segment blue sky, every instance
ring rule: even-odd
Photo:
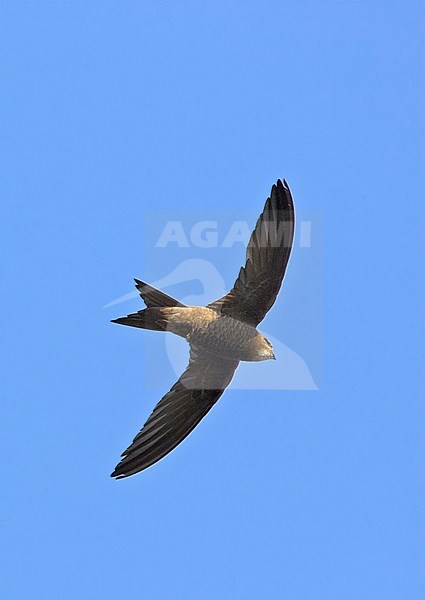
[[[424,461],[423,392],[423,147],[422,3],[418,2],[232,2],[10,2],[2,4],[1,30],[2,196],[2,428],[2,597],[13,599],[226,599],[423,600]],[[163,337],[110,324],[110,319],[142,306],[136,297],[105,308],[108,303],[132,291],[132,277],[160,282],[185,260],[205,260],[229,286],[244,258],[241,243],[228,248],[154,248],[154,231],[172,217],[188,227],[200,218],[216,222],[221,241],[234,218],[253,225],[273,182],[285,176],[292,188],[299,220],[311,222],[311,245],[304,249],[297,240],[282,293],[261,327],[304,360],[320,389],[231,389],[181,447],[151,469],[125,481],[113,481],[108,474],[157,401],[175,382]],[[194,276],[175,280],[169,290],[183,298],[208,294]],[[245,365],[236,378],[255,377],[255,365]],[[290,371],[282,357],[280,379]]]

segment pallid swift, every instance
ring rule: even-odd
[[[111,476],[121,479],[135,474],[149,467],[164,457],[183,441],[219,399],[230,382],[240,361],[261,361],[275,358],[271,344],[256,328],[274,303],[281,286],[292,248],[295,217],[292,197],[286,181],[279,180],[273,186],[248,244],[245,265],[240,270],[233,289],[221,298],[203,307],[187,306],[136,278],[136,286],[147,308],[112,321],[119,324],[145,329],[171,332],[183,337],[190,343],[190,362],[179,379],[157,405],[143,427],[126,450]]]

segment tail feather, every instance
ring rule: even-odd
[[[164,311],[160,308],[148,308],[131,314],[127,316],[112,320],[113,323],[125,325],[139,328],[160,331],[168,331],[168,318]]]
[[[146,283],[139,280],[135,278],[136,287],[145,303],[148,308],[155,307],[184,307],[186,306],[170,296]]]

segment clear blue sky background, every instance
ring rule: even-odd
[[[165,599],[423,600],[424,412],[419,400],[423,385],[422,307],[423,159],[420,145],[423,86],[420,39],[423,34],[422,2],[383,2],[8,2],[1,3],[1,97],[2,389],[2,598],[25,600],[118,600],[130,598]],[[318,320],[322,360],[319,391],[230,391],[183,445],[152,469],[122,482],[108,478],[117,459],[159,398],[173,384],[173,374],[165,366],[157,390],[146,386],[143,353],[149,343],[157,354],[158,374],[168,359],[156,336],[111,325],[108,320],[142,304],[136,301],[103,310],[103,305],[131,290],[132,276],[160,278],[166,273],[146,260],[145,213],[146,209],[250,212],[254,219],[276,177],[286,177],[292,186],[299,214],[320,213],[323,229]],[[284,292],[264,324],[269,332],[303,331],[308,346],[304,309],[315,305],[315,298],[298,306],[308,283],[302,279],[302,252],[295,250]],[[242,262],[240,246],[222,258],[226,281]],[[187,284],[185,294],[198,293]]]

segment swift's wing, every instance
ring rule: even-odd
[[[281,286],[290,255],[293,241],[295,217],[292,197],[286,181],[278,180],[276,185],[272,186],[270,197],[266,201],[264,209],[258,220],[247,247],[246,260],[245,266],[241,267],[238,277],[231,291],[221,298],[207,306],[221,313],[256,326],[262,321],[268,311],[274,303]]]
[[[207,357],[197,356],[196,350],[192,348],[189,365],[176,383],[157,405],[139,433],[123,454],[122,459],[110,476],[118,478],[125,478],[145,469],[154,464],[170,452],[185,439],[218,400],[232,379],[235,370],[238,365],[238,361],[229,361],[214,357]]]

